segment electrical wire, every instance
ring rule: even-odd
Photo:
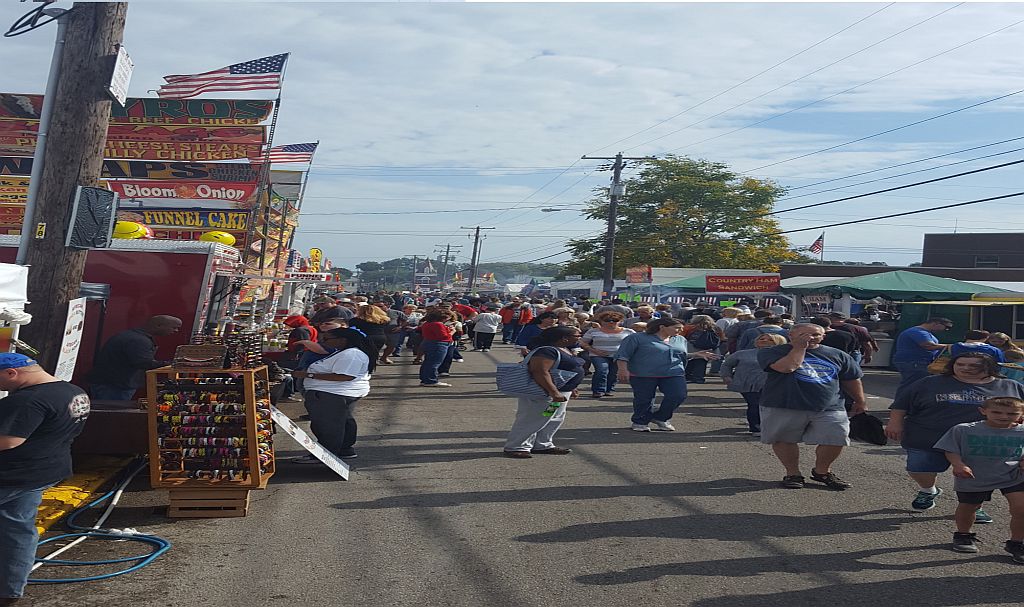
[[[597,149],[585,155],[592,155],[656,128],[677,118],[746,84],[772,70],[836,37],[894,5],[896,3],[890,3],[847,26],[790,56],[730,87],[706,99],[648,127]]]
[[[845,94],[924,63],[1011,28],[1021,24],[1024,20],[1016,22],[917,61],[856,85],[818,99],[723,133],[707,138],[670,150],[665,153],[672,153],[724,137],[749,128],[763,124]],[[700,122],[687,126],[696,126]]]
[[[628,148],[626,152],[665,138],[722,115],[760,99],[840,63],[855,56],[903,34],[962,5],[962,2],[940,12],[858,50],[841,58],[768,91],[734,106],[693,123],[660,136]]]
[[[897,164],[861,172],[841,177],[833,178],[813,183],[787,188],[789,191],[793,191],[821,185],[883,171],[937,159],[957,154],[995,146],[1024,139],[1024,137],[1013,138],[987,144],[967,148],[912,161]],[[776,177],[772,179],[791,179],[796,177]]]
[[[776,210],[759,215],[761,217],[822,206],[888,192],[895,191],[928,184],[964,176],[988,171],[1024,163],[1024,159],[1000,164],[933,179],[894,187],[822,202],[799,206],[786,209]]]
[[[979,102],[896,127],[885,130],[869,135],[814,151],[742,171],[739,173],[748,174],[766,168],[786,163],[843,147],[880,136],[898,131],[981,106],[1008,98],[1023,93],[1024,89],[1020,89],[1015,91]]]
[[[166,539],[153,535],[141,534],[131,529],[106,529],[101,526],[113,511],[125,489],[139,472],[147,468],[144,458],[129,472],[121,483],[113,490],[74,512],[68,517],[66,524],[73,532],[45,539],[39,542],[39,547],[58,541],[74,538],[70,543],[39,559],[33,567],[33,571],[46,564],[85,566],[93,566],[132,563],[136,563],[125,569],[115,572],[77,578],[37,578],[28,580],[33,584],[53,584],[92,581],[108,579],[136,571],[144,567],[169,550],[172,544]],[[149,544],[153,548],[150,553],[135,556],[91,561],[80,561],[54,558],[90,538],[118,541],[131,541]],[[78,525],[74,522],[79,515],[109,500],[109,504],[93,526],[89,527]]]
[[[766,235],[772,236],[800,232],[818,230],[833,227],[863,223],[878,220],[912,215],[934,211],[983,203],[991,201],[1024,196],[1024,192],[1017,192],[1015,193],[975,200],[939,206],[916,210],[879,216],[849,221],[821,225],[810,227],[774,232]]]

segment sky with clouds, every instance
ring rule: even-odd
[[[129,93],[144,97],[167,74],[200,72],[279,52],[290,52],[275,144],[321,141],[310,177],[296,244],[301,250],[317,245],[338,265],[430,253],[440,244],[462,245],[460,261],[468,261],[472,243],[462,226],[492,226],[482,247],[482,261],[563,261],[565,240],[601,230],[603,224],[582,220],[576,211],[611,175],[583,156],[678,154],[725,163],[742,174],[773,179],[791,190],[778,209],[825,201],[1024,158],[1024,90],[1024,4],[941,3],[711,3],[697,4],[319,3],[175,2],[139,0],[130,4],[125,41],[136,67]],[[919,260],[923,233],[1024,231],[1024,197],[826,230],[827,258],[907,264]],[[778,215],[784,230],[798,229],[1023,191],[1021,164],[931,185]],[[8,57],[0,80],[4,92],[42,92],[56,28],[52,26],[2,42]],[[32,5],[8,2],[0,6],[0,22],[5,28]],[[791,234],[793,245],[809,245],[821,229]],[[877,172],[816,186],[812,184],[868,171]],[[881,171],[875,170],[938,156],[944,157]],[[919,121],[925,122],[875,137],[863,138]],[[896,174],[930,168],[936,169],[879,181]],[[932,120],[924,120],[976,104],[981,105]]]

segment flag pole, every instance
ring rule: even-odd
[[[287,223],[287,215],[291,208],[286,198],[284,208],[282,211],[279,229],[277,253],[275,257],[275,273],[280,266],[281,255],[285,247],[290,248],[294,239],[294,229],[289,236],[286,244],[284,236]],[[312,163],[313,156],[318,148],[319,140],[316,141],[317,146],[314,150],[311,156],[305,172],[303,178],[296,204],[295,210],[296,214],[296,225],[298,221],[298,213],[301,207],[303,197],[308,181]]]
[[[824,261],[825,236],[825,232],[823,231],[820,236],[821,242],[819,257],[819,261],[822,262]]]

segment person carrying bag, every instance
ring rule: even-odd
[[[567,455],[572,449],[556,447],[552,438],[564,421],[568,401],[578,395],[577,388],[584,378],[581,360],[573,355],[568,349],[576,345],[582,334],[577,327],[561,326],[545,330],[530,343],[531,351],[523,363],[499,365],[497,380],[500,392],[517,396],[518,406],[515,420],[509,432],[503,454],[507,457],[521,459],[531,458],[533,454]]]

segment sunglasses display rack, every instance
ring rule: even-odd
[[[170,489],[169,517],[215,517],[244,516],[247,512],[250,489],[264,488],[275,470],[268,370],[266,366],[247,369],[239,368],[194,370],[165,367],[148,371],[147,377],[150,442],[150,473],[152,487]]]

